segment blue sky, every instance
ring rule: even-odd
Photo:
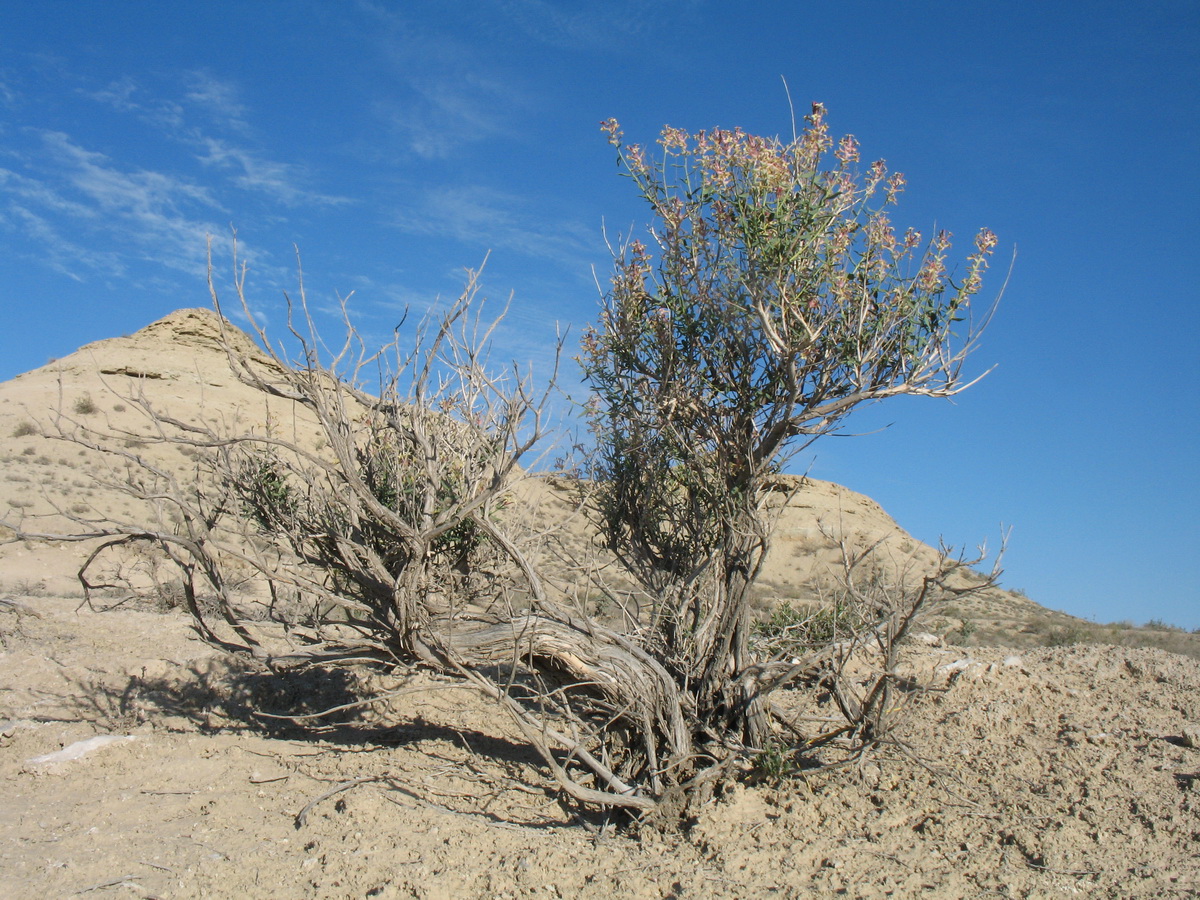
[[[1068,3],[799,2],[455,2],[0,2],[0,378],[6,379],[93,340],[131,332],[176,308],[205,305],[204,235],[218,234],[218,264],[226,263],[224,237],[236,226],[250,266],[250,297],[272,330],[282,329],[281,292],[294,284],[294,244],[300,247],[310,299],[324,307],[353,290],[351,309],[364,332],[385,338],[407,304],[419,310],[460,289],[463,271],[490,255],[484,281],[489,297],[514,300],[496,355],[544,364],[556,322],[578,329],[594,318],[609,261],[603,238],[648,224],[597,123],[614,115],[630,139],[651,142],[665,123],[688,129],[735,126],[770,135],[791,132],[784,77],[800,114],[816,99],[827,104],[832,131],[857,135],[867,159],[882,157],[909,179],[895,223],[955,231],[963,245],[984,224],[1000,236],[992,289],[1016,246],[1012,280],[973,366],[995,371],[954,402],[902,400],[871,408],[850,423],[862,437],[824,439],[795,466],[869,494],[920,539],[970,545],[1012,528],[1004,582],[1045,605],[1101,621],[1160,619],[1200,627],[1200,336],[1196,285],[1200,220],[1200,5],[1193,0]]]

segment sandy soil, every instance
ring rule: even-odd
[[[78,543],[0,544],[0,897],[474,898],[557,897],[1147,897],[1200,895],[1200,661],[1156,650],[1085,646],[1014,650],[924,646],[912,648],[912,675],[935,689],[910,696],[896,748],[860,766],[726,788],[696,818],[673,828],[622,825],[581,816],[550,789],[544,768],[490,703],[423,674],[409,681],[364,672],[263,677],[192,638],[186,617],[145,604],[101,612],[78,608],[76,570],[87,548]],[[58,409],[186,476],[195,463],[185,452],[142,442],[133,397],[143,390],[157,405],[192,420],[257,421],[265,404],[231,378],[211,313],[185,309],[128,337],[108,340],[0,385],[0,515],[70,530],[61,515],[139,517],[128,496],[100,482],[119,473],[85,448],[43,436]],[[829,483],[811,482],[780,510],[776,548],[763,573],[760,605],[803,595],[804,583],[832,559],[831,533],[870,543],[885,537],[901,562],[930,555],[868,498]],[[999,589],[934,615],[926,627],[961,642],[984,637],[1033,643],[1080,624]],[[387,701],[304,726],[259,714],[312,712],[391,691]],[[790,697],[815,735],[837,711],[810,694]],[[550,517],[569,506],[543,482],[531,481]],[[277,409],[270,415],[303,436],[304,416]]]
[[[270,681],[236,667],[192,637],[183,615],[127,608],[93,613],[70,598],[9,596],[0,611],[0,793],[0,895],[7,897],[330,897],[983,897],[1147,897],[1200,895],[1200,748],[1200,664],[1162,651],[1077,647],[1014,654],[1004,650],[914,649],[914,665],[941,689],[913,699],[901,732],[913,755],[896,750],[859,767],[726,790],[682,829],[618,828],[580,819],[547,788],[543,770],[488,703],[422,676],[418,688],[366,713],[348,713],[335,725],[310,730],[254,716],[253,710],[316,708],[388,686],[386,679],[311,677]],[[52,755],[100,735],[126,738],[58,762]]]

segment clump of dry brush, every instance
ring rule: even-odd
[[[897,647],[925,605],[968,588],[954,577],[967,563],[943,553],[939,565],[885,579],[868,550],[847,553],[838,609],[854,609],[837,627],[798,634],[795,621],[755,634],[749,596],[770,545],[773,518],[763,497],[787,457],[838,427],[856,406],[900,394],[948,397],[968,387],[961,370],[991,312],[973,321],[969,314],[996,237],[981,230],[961,272],[949,271],[950,235],[896,234],[888,214],[905,182],[878,161],[862,169],[853,137],[834,143],[818,104],[791,143],[720,130],[692,135],[668,127],[655,151],[624,144],[616,121],[603,123],[621,163],[657,218],[648,244],[633,240],[614,250],[615,271],[597,324],[584,334],[582,362],[593,394],[587,409],[595,446],[577,496],[637,598],[617,627],[588,614],[571,596],[613,590],[585,560],[576,571],[601,583],[567,592],[547,583],[521,487],[532,455],[546,438],[549,395],[513,368],[496,372],[487,355],[492,326],[483,318],[474,277],[452,308],[377,353],[368,353],[347,317],[343,346],[329,352],[315,333],[302,290],[290,329],[300,351],[293,360],[223,324],[222,343],[233,373],[281,411],[257,430],[183,421],[160,410],[143,394],[129,398],[147,417],[139,442],[187,448],[199,471],[187,479],[94,426],[59,417],[52,432],[105,453],[124,467],[119,486],[154,512],[139,522],[82,519],[76,538],[102,541],[80,575],[83,581],[104,556],[136,544],[153,546],[179,569],[185,603],[205,639],[273,666],[372,664],[435,669],[488,695],[510,715],[566,793],[584,804],[644,811],[704,796],[719,779],[788,740],[791,753],[818,743],[781,719],[771,697],[783,688],[822,681],[834,690],[847,723],[835,733],[860,748],[885,738],[897,688]],[[313,444],[279,426],[291,416],[303,418],[322,438]],[[872,660],[869,678],[842,677],[854,658]],[[244,267],[233,279],[243,305]]]

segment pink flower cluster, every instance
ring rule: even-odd
[[[839,162],[845,165],[858,161],[860,157],[859,145],[856,139],[853,135],[845,135],[840,141],[835,155]]]
[[[665,126],[658,141],[667,151],[675,150],[686,155],[689,151],[690,136],[685,130],[669,126]]]
[[[623,135],[615,118],[609,118],[600,123],[601,130],[605,132],[609,135],[609,143],[620,148]]]
[[[664,224],[654,235],[664,261],[670,259],[674,274],[693,289],[745,279],[774,303],[783,335],[793,332],[800,344],[811,339],[813,322],[834,320],[850,311],[863,328],[864,316],[895,316],[953,288],[946,301],[953,307],[980,289],[988,258],[998,241],[986,227],[979,232],[961,284],[950,280],[946,262],[952,235],[942,229],[926,245],[921,232],[909,227],[899,236],[886,210],[906,187],[905,177],[877,159],[861,171],[861,147],[852,134],[835,141],[829,135],[824,104],[814,103],[803,133],[789,143],[749,134],[741,129],[714,129],[693,133],[666,125],[657,140],[663,156],[651,162],[640,145],[625,145],[616,119],[600,123],[625,167]],[[670,309],[653,299],[657,275],[648,249],[633,241],[619,262],[613,283],[614,310],[626,334],[652,334],[664,341],[674,326]]]

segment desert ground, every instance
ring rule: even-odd
[[[562,799],[539,760],[495,705],[434,675],[352,670],[271,676],[196,639],[187,617],[164,591],[85,604],[74,574],[87,547],[71,542],[9,541],[0,555],[0,897],[487,897],[1151,897],[1200,895],[1200,671],[1196,637],[1171,629],[1108,628],[1047,610],[1027,598],[997,589],[958,606],[933,609],[904,663],[915,687],[902,705],[896,742],[849,766],[784,774],[750,769],[689,819],[640,821],[581,810]],[[136,428],[129,397],[136,386],[194,415],[261,416],[233,381],[215,347],[211,312],[182,311],[133,335],[101,341],[0,386],[0,516],[65,529],[60,513],[137,515],[128,498],[100,484],[103,466],[88,450],[42,435],[55,410],[113,428]],[[761,608],[793,596],[829,562],[830,534],[888,537],[906,559],[925,551],[874,503],[842,487],[815,482],[791,494],[762,583]],[[816,728],[838,713],[821,693],[797,691],[787,699]],[[366,696],[383,700],[323,719],[278,719],[350,703]]]

